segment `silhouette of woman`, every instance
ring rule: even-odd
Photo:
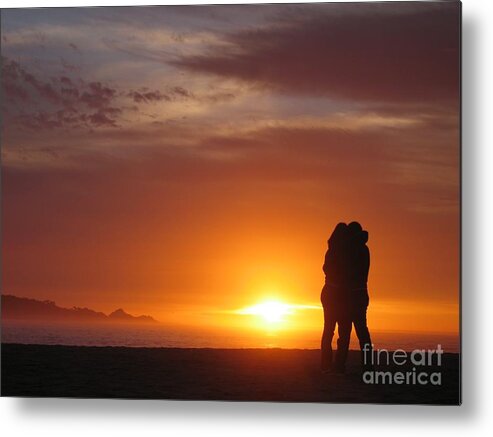
[[[363,367],[370,369],[371,367],[372,342],[367,324],[367,310],[369,303],[369,298],[367,284],[370,262],[370,255],[368,247],[366,244],[368,240],[368,232],[363,230],[361,225],[357,222],[351,222],[347,227],[347,239],[346,254],[347,268],[344,280],[345,297],[347,304],[342,311],[340,317],[344,322],[339,324],[338,334],[339,334],[338,344],[337,367],[343,373],[345,365],[350,341],[350,337],[353,323],[359,341],[361,352],[361,359]],[[349,324],[346,323],[349,316]]]
[[[324,313],[324,327],[321,342],[321,370],[325,372],[333,369],[333,357],[332,342],[336,324],[338,325],[339,338],[338,341],[338,355],[340,350],[345,347],[340,343],[341,339],[341,324],[346,325],[343,331],[347,332],[347,325],[349,325],[349,336],[351,331],[351,325],[348,308],[346,294],[347,273],[348,251],[347,243],[348,239],[348,226],[344,223],[337,224],[328,241],[328,249],[326,253],[323,268],[325,275],[325,282],[321,294],[321,301]],[[337,363],[342,360],[338,356]]]

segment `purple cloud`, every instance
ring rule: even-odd
[[[237,79],[259,87],[290,94],[325,96],[356,101],[400,104],[421,103],[449,103],[459,99],[460,4],[456,2],[421,2],[406,6],[375,3],[357,7],[353,4],[294,9],[297,14],[290,13],[274,17],[272,25],[223,34],[221,39],[229,45],[211,46],[204,54],[183,56],[171,64],[189,71]]]

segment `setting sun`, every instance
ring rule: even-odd
[[[237,312],[240,314],[247,314],[260,316],[265,321],[271,323],[277,323],[282,321],[284,316],[292,313],[291,309],[291,305],[283,303],[276,301],[268,301],[252,306],[246,308]]]

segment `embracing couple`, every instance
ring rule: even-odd
[[[325,274],[325,284],[322,290],[321,297],[324,313],[324,327],[321,345],[322,358],[321,365],[323,372],[331,372],[344,373],[353,323],[357,334],[362,354],[362,363],[368,367],[370,361],[372,345],[367,323],[366,316],[369,300],[367,285],[370,261],[370,253],[367,245],[368,237],[368,232],[363,230],[361,225],[357,222],[347,223],[338,223],[329,239],[323,270]],[[333,361],[332,344],[336,323],[338,328],[337,353]]]

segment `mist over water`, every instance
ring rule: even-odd
[[[2,343],[40,344],[53,345],[96,346],[153,347],[201,348],[284,348],[319,349],[321,332],[311,331],[251,331],[241,330],[228,332],[218,329],[184,329],[159,325],[110,325],[58,324],[3,322],[1,338]],[[372,332],[372,340],[376,348],[389,350],[402,349],[408,351],[416,349],[435,349],[439,343],[445,352],[460,352],[459,336],[448,334],[406,333]],[[355,349],[359,348],[356,336],[353,329],[350,348]]]

